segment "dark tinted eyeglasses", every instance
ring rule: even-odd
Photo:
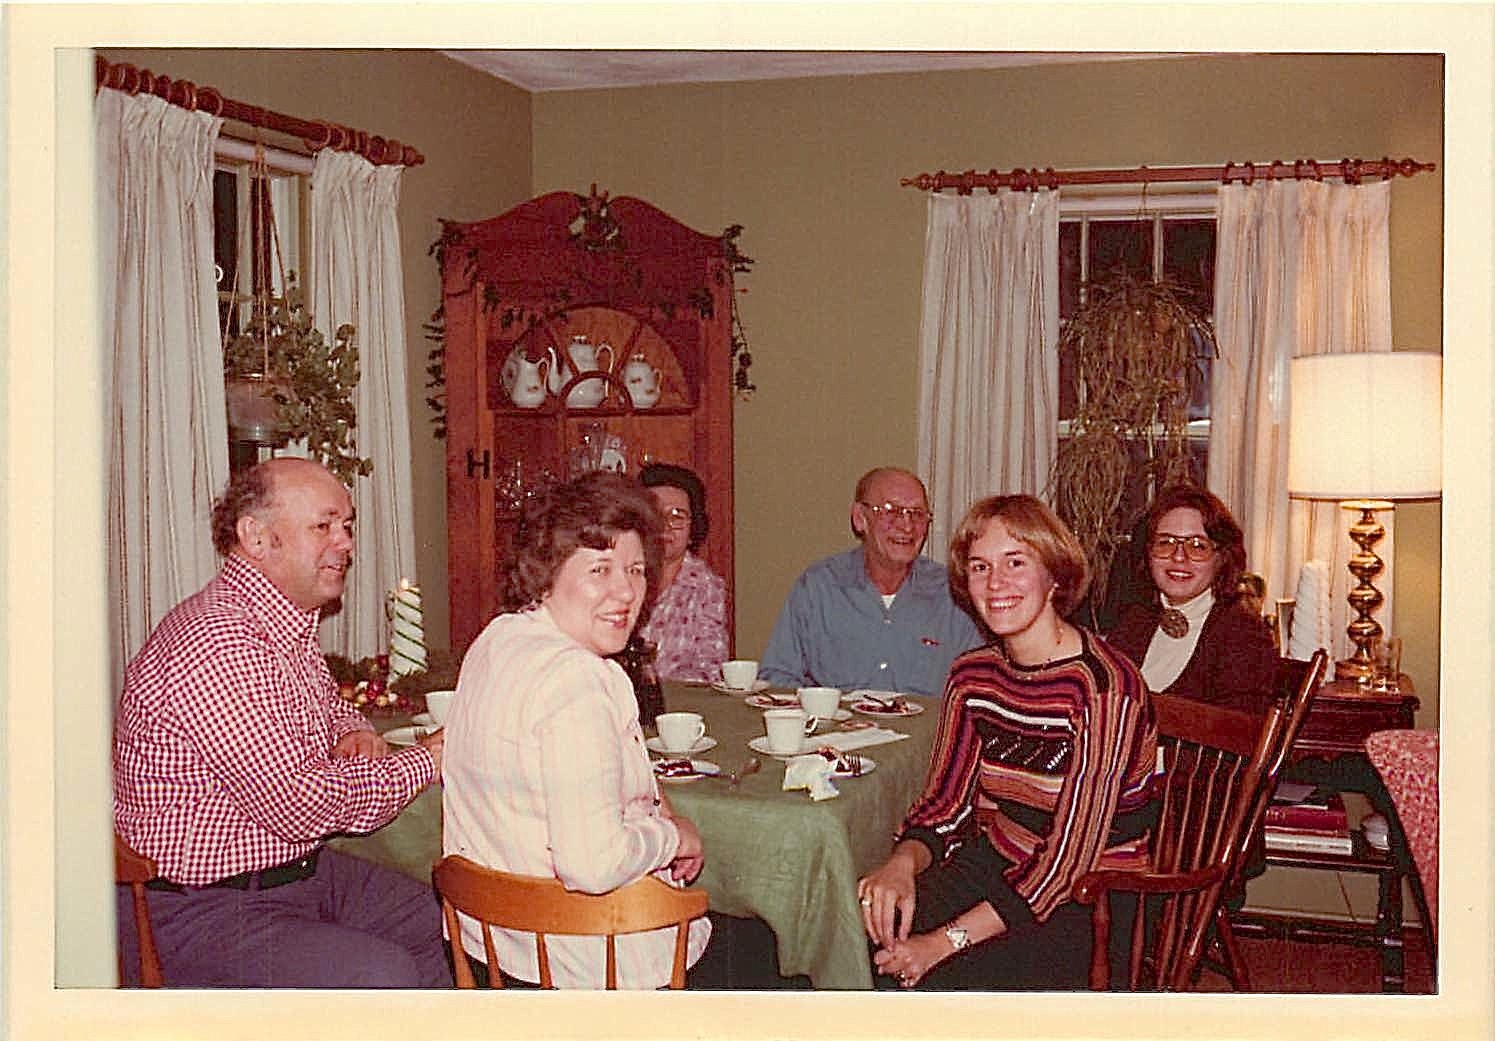
[[[1212,540],[1199,536],[1191,536],[1185,537],[1168,534],[1158,534],[1149,541],[1149,550],[1152,556],[1159,559],[1172,559],[1178,549],[1182,548],[1186,557],[1193,562],[1204,562],[1213,555],[1217,547]]]

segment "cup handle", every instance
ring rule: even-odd
[[[691,741],[689,746],[693,748],[705,735],[706,729],[705,721],[701,721],[696,724],[696,732],[695,736]]]
[[[812,734],[818,725],[819,721],[818,717],[812,715],[807,717],[803,732],[804,736],[808,736]]]

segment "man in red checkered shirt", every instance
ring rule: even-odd
[[[431,888],[398,872],[322,848],[327,835],[370,831],[386,824],[440,774],[443,734],[439,731],[412,747],[393,752],[354,707],[339,698],[317,641],[321,608],[340,598],[353,551],[353,510],[347,490],[327,469],[306,459],[269,460],[235,476],[213,510],[213,537],[225,563],[217,577],[166,615],[128,667],[114,740],[115,828],[128,845],[157,862],[162,877],[149,884],[150,913],[167,985],[190,987],[431,987],[452,985]],[[122,889],[120,920],[129,922],[127,890]],[[133,929],[123,928],[121,942],[133,946]]]

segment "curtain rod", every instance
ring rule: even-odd
[[[1278,159],[1267,163],[1227,163],[1223,166],[1143,167],[1093,170],[1017,169],[1005,173],[996,171],[953,173],[943,171],[900,180],[901,186],[936,192],[953,188],[962,196],[982,187],[993,193],[1004,187],[1018,190],[1055,189],[1063,185],[1088,185],[1219,181],[1222,185],[1236,181],[1249,185],[1259,178],[1266,180],[1339,178],[1354,185],[1369,177],[1388,180],[1397,175],[1408,177],[1437,168],[1434,163],[1422,163],[1409,158],[1394,160],[1388,157],[1380,160],[1342,159],[1337,162],[1295,159],[1290,163]]]
[[[201,87],[187,80],[176,80],[164,75],[157,75],[127,63],[112,63],[100,56],[96,56],[96,87],[107,87],[131,94],[145,93],[154,94],[171,104],[298,137],[309,151],[315,152],[323,148],[355,152],[376,165],[419,166],[425,158],[419,151],[398,141],[322,120],[306,120],[278,113],[226,97],[213,87]]]

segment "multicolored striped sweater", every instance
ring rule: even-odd
[[[981,828],[999,854],[1012,863],[1005,879],[1041,922],[1071,897],[1072,886],[1083,874],[1098,867],[1143,867],[1147,859],[1146,809],[1156,762],[1157,739],[1148,693],[1138,670],[1123,654],[1083,628],[1079,655],[1032,668],[1011,663],[997,644],[968,652],[952,664],[924,791],[909,811],[897,837],[923,841],[940,863]]]

